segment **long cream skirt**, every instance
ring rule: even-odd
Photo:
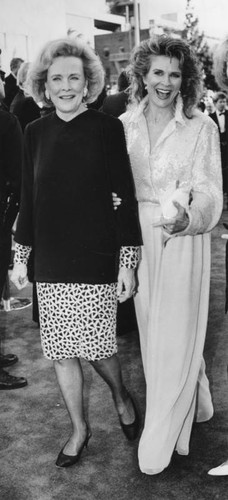
[[[176,237],[169,240],[165,247],[162,243],[162,229],[153,227],[152,223],[160,217],[160,206],[149,203],[139,203],[139,211],[144,245],[142,249],[142,259],[138,269],[139,287],[135,299],[136,312],[139,327],[142,356],[147,388],[147,397],[145,423],[139,446],[139,464],[141,471],[147,474],[157,474],[169,465],[174,449],[180,454],[187,455],[189,451],[189,443],[193,419],[201,422],[209,419],[214,415],[208,381],[206,376],[203,355],[208,313],[210,272],[210,234]]]

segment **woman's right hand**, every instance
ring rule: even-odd
[[[25,264],[21,263],[15,263],[11,274],[10,279],[19,290],[25,288],[28,283],[27,271],[27,267]]]
[[[120,206],[122,201],[122,199],[118,197],[117,193],[112,192],[113,207],[115,211],[116,209],[117,211],[118,206]]]

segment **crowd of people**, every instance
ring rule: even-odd
[[[214,410],[203,355],[208,318],[210,273],[211,231],[219,221],[223,207],[223,193],[227,193],[227,97],[223,90],[214,97],[215,112],[209,116],[198,108],[202,92],[202,80],[196,56],[186,41],[165,35],[158,35],[135,46],[127,70],[119,77],[119,90],[116,95],[105,97],[100,105],[99,97],[104,92],[105,76],[101,61],[90,45],[80,37],[59,39],[47,42],[31,65],[18,58],[10,67],[18,89],[7,91],[7,77],[5,85],[6,96],[0,114],[17,131],[18,151],[24,146],[23,160],[18,154],[14,172],[19,177],[16,188],[9,167],[9,156],[2,163],[2,184],[17,194],[17,207],[8,225],[7,242],[2,251],[5,256],[4,277],[8,269],[11,229],[19,208],[15,238],[16,246],[11,280],[19,290],[27,286],[29,261],[33,255],[33,279],[38,298],[41,344],[44,356],[53,362],[57,380],[71,421],[72,432],[56,458],[56,466],[60,468],[72,466],[77,462],[92,436],[92,425],[88,420],[83,399],[83,371],[80,359],[87,360],[109,386],[122,430],[129,442],[139,438],[138,458],[140,471],[149,475],[161,473],[170,463],[175,449],[180,455],[188,455],[193,421],[204,422],[212,418]],[[141,421],[139,406],[124,383],[117,353],[117,306],[133,298],[135,307],[146,386],[145,422]],[[228,474],[228,463],[209,472],[213,474]],[[21,387],[28,382],[24,379],[14,383],[11,388]],[[13,376],[1,369],[6,380]],[[1,135],[5,134],[6,125],[2,124]],[[20,201],[18,193],[21,178]]]
[[[11,233],[14,222],[18,212],[19,206],[21,179],[22,156],[23,142],[22,133],[19,122],[15,116],[8,112],[5,102],[5,88],[1,77],[0,80],[0,300],[2,298],[5,284],[7,279],[8,271],[11,259]],[[27,380],[23,377],[16,377],[7,372],[5,368],[12,366],[19,360],[16,354],[4,354],[5,334],[5,330],[0,323],[0,390],[6,390],[20,388],[27,385]]]

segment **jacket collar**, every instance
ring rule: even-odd
[[[135,126],[133,127],[138,127],[141,131],[149,154],[152,154],[152,150],[150,147],[150,142],[148,134],[148,129],[144,111],[148,105],[148,96],[146,96],[138,105],[131,109],[131,113],[128,120]],[[167,125],[158,139],[153,149],[154,150],[159,147],[162,142],[175,131],[178,126],[186,126],[186,124],[183,113],[183,105],[182,96],[178,95],[176,103],[175,112],[174,116]]]

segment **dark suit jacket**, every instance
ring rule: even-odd
[[[27,125],[25,132],[25,156],[20,210],[15,239],[18,243],[35,247],[35,281],[54,282],[106,283],[115,281],[116,256],[121,246],[141,246],[141,237],[138,219],[137,203],[135,198],[133,180],[126,147],[123,125],[117,118],[90,109],[67,122],[60,119],[54,112]],[[113,211],[112,192],[117,192],[123,201],[117,211]]]
[[[128,102],[128,94],[126,91],[122,91],[115,94],[108,96],[104,99],[102,108],[100,110],[105,113],[106,113],[115,117],[118,117],[126,111],[126,107]]]
[[[10,112],[17,116],[21,126],[23,133],[27,124],[41,117],[41,115],[39,106],[37,105],[32,97],[26,97],[21,89],[19,89],[10,106]]]
[[[23,143],[22,133],[20,126],[16,117],[12,115],[7,111],[0,109],[0,215],[1,213],[0,222],[0,298],[1,298],[10,260],[11,252],[11,229],[17,214],[20,192],[21,169],[22,157],[22,141]],[[6,197],[12,192],[14,196],[10,205],[5,203]],[[6,209],[7,211],[7,224],[3,221],[6,221]]]
[[[8,108],[9,109],[12,101],[17,93],[19,89],[18,85],[17,87],[17,82],[15,77],[11,74],[9,74],[5,79],[5,97],[4,102]]]
[[[21,169],[22,155],[22,145],[23,139],[20,126],[16,117],[12,115],[7,111],[0,109],[0,192],[5,190],[7,183],[10,187],[10,189],[19,197],[20,191]]]
[[[216,112],[214,112],[209,115],[217,125],[218,127],[219,132],[221,149],[221,153],[222,167],[223,169],[228,167],[228,110],[226,110],[225,113],[225,133],[221,134],[220,128]]]

